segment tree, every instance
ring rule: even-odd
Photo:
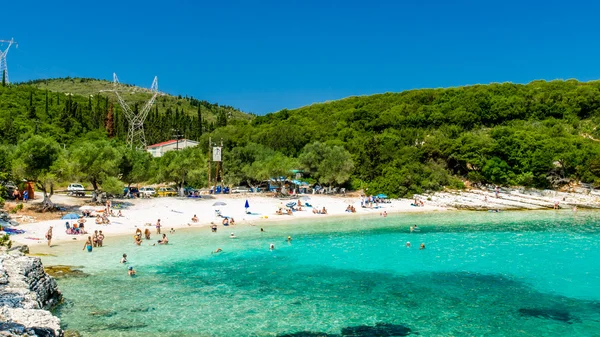
[[[158,160],[157,181],[162,182],[171,182],[177,184],[180,189],[180,195],[183,195],[183,189],[188,181],[199,181],[204,180],[207,174],[206,167],[206,157],[203,156],[199,148],[195,147],[189,147],[179,151],[168,151]]]
[[[105,124],[105,128],[107,132],[109,138],[111,138],[115,136],[114,122],[113,107],[113,106],[111,102],[106,119]]]
[[[13,172],[15,176],[31,181],[35,182],[37,188],[43,192],[44,198],[42,203],[43,209],[49,209],[55,207],[50,200],[54,192],[54,184],[66,175],[67,167],[62,151],[57,142],[50,138],[46,138],[35,134],[34,136],[19,144],[16,149],[13,164]]]
[[[281,188],[283,182],[282,177],[287,179],[290,175],[292,170],[297,167],[298,163],[296,159],[288,157],[278,152],[272,155],[254,162],[250,166],[246,168],[245,173],[254,180],[261,181],[274,179]]]
[[[305,146],[299,158],[300,162],[308,173],[320,183],[329,185],[336,184],[343,184],[349,179],[354,169],[354,165],[350,153],[342,147],[337,145],[330,146],[320,142],[315,142]]]
[[[36,110],[34,105],[33,104],[33,91],[30,91],[29,99],[28,114],[28,118],[32,120],[33,120],[37,119]]]
[[[148,152],[143,150],[128,148],[130,147],[121,147],[120,150],[123,156],[119,166],[119,170],[122,181],[126,183],[128,187],[135,183],[140,183],[148,180],[151,178],[153,169],[153,156]]]
[[[119,173],[119,166],[122,160],[122,156],[113,142],[105,140],[93,140],[95,141],[84,140],[73,145],[69,156],[74,169],[74,176],[79,178],[82,181],[87,181],[91,183],[93,187],[95,196],[99,191],[99,187],[108,177],[116,177]],[[94,197],[93,201],[97,201]]]

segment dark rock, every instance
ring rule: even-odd
[[[410,335],[412,330],[406,326],[384,323],[377,323],[376,326],[364,326],[347,327],[342,329],[342,336],[346,337],[387,337],[406,336]]]
[[[523,308],[518,310],[522,316],[526,316],[539,318],[546,319],[551,319],[557,321],[564,322],[570,324],[580,320],[573,316],[568,311],[559,309],[545,308]]]
[[[297,332],[289,334],[278,335],[277,337],[342,337],[339,335],[334,335],[322,332],[300,331],[302,332]]]

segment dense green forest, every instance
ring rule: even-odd
[[[110,138],[126,139],[127,123],[114,93],[101,91],[114,89],[112,82],[82,78],[66,78],[64,79],[38,80],[0,88],[0,135],[2,143],[14,143],[33,134],[44,134],[54,137],[61,143],[68,144],[91,131],[107,131]],[[225,126],[228,120],[247,120],[253,117],[232,107],[211,103],[191,97],[159,95],[145,122],[147,143],[151,144],[161,142],[172,138],[174,134],[180,134],[189,139],[199,139],[203,132],[209,132],[220,126]],[[129,85],[123,85],[122,96],[135,112],[139,110],[151,96],[149,90]]]
[[[550,188],[581,182],[600,185],[600,135],[597,127],[600,117],[600,82],[556,81],[536,81],[525,85],[505,83],[444,89],[425,89],[356,97],[258,116],[246,115],[230,107],[207,103],[193,98],[160,97],[146,124],[148,142],[157,142],[171,138],[172,129],[181,129],[187,138],[200,140],[201,147],[170,153],[157,160],[124,147],[126,124],[117,106],[109,113],[114,98],[98,93],[98,81],[85,79],[46,80],[0,88],[0,135],[3,146],[0,150],[0,169],[13,176],[44,177],[50,191],[53,183],[76,178],[94,185],[111,186],[116,190],[124,184],[143,182],[168,182],[181,185],[206,186],[208,173],[206,167],[209,138],[224,145],[224,174],[221,178],[226,185],[253,184],[265,179],[290,175],[291,170],[302,169],[307,181],[327,186],[344,186],[354,189],[368,189],[368,193],[386,193],[392,196],[403,196],[446,188],[461,188],[465,182]],[[41,147],[48,152],[38,159],[46,164],[28,172],[38,164],[24,160]],[[131,95],[150,95],[140,89]]]

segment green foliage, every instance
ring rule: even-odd
[[[9,213],[13,213],[14,214],[18,213],[18,211],[22,210],[24,206],[23,203],[19,203],[9,211],[11,212]]]
[[[102,185],[105,180],[110,177],[116,177],[119,172],[119,166],[121,162],[122,156],[114,143],[106,140],[96,140],[92,141],[82,141],[73,145],[69,156],[71,163],[74,167],[75,176],[77,180],[90,182],[95,190],[99,189],[98,185]]]
[[[4,246],[10,249],[12,246],[12,241],[10,240],[10,236],[7,234],[3,234],[5,235],[0,236],[0,246]]]
[[[206,165],[207,159],[197,147],[183,149],[179,151],[170,151],[165,153],[159,160],[156,179],[160,182],[169,182],[177,184],[181,188],[185,187],[186,182],[196,186],[207,181],[207,170]]]
[[[15,177],[35,182],[38,189],[43,192],[45,201],[49,199],[53,193],[54,184],[61,179],[62,174],[65,170],[64,153],[56,141],[50,138],[35,135],[19,144],[16,148],[13,163],[13,173]]]
[[[350,177],[354,169],[354,165],[350,153],[341,146],[330,146],[319,142],[315,142],[305,146],[299,157],[300,162],[306,171],[320,183],[328,185],[334,184],[344,184]]]
[[[304,168],[307,180],[327,185],[343,185],[372,194],[385,193],[391,196],[404,196],[447,188],[461,188],[464,180],[479,184],[521,185],[526,187],[553,188],[569,183],[585,182],[600,185],[600,82],[556,81],[537,81],[524,85],[506,83],[445,89],[429,89],[356,97],[253,117],[232,108],[187,97],[161,96],[149,114],[145,126],[147,139],[151,144],[171,138],[174,129],[201,143],[197,149],[168,153],[157,161],[144,153],[127,150],[123,145],[128,125],[118,105],[114,105],[113,115],[108,119],[108,110],[115,97],[100,95],[99,91],[111,85],[105,81],[66,78],[0,88],[0,142],[0,172],[10,166],[10,175],[1,179],[33,179],[51,189],[54,182],[80,178],[100,185],[117,185],[113,179],[118,177],[125,185],[149,181],[206,186],[208,138],[223,140],[224,181],[227,185],[254,184],[266,179],[291,175],[290,170]],[[149,92],[131,86],[126,101],[142,102],[148,99]],[[106,124],[113,127],[107,136]],[[50,147],[48,139],[57,139]],[[66,156],[60,147],[69,149]]]

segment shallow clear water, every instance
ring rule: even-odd
[[[305,336],[303,330],[338,336],[372,336],[395,330],[396,336],[409,333],[424,336],[592,336],[600,332],[600,225],[600,212],[553,212],[532,212],[475,213],[469,212],[396,215],[385,218],[353,217],[263,225],[264,232],[257,226],[220,227],[216,235],[205,229],[171,234],[169,246],[134,246],[130,237],[107,238],[105,247],[88,253],[81,250],[83,243],[53,247],[59,257],[43,257],[44,264],[67,264],[79,266],[90,276],[81,278],[64,278],[57,280],[67,302],[55,311],[67,329],[77,330],[84,336],[278,336],[282,335]],[[123,252],[138,272],[136,278],[127,276],[127,267],[118,263]],[[422,232],[410,234],[408,226],[417,223]],[[219,254],[210,254],[217,246],[224,250]],[[290,245],[284,240],[289,234],[294,238]],[[233,230],[239,239],[227,238]],[[426,250],[417,249],[421,242],[426,244]],[[276,245],[274,252],[268,249],[270,242]],[[412,242],[412,248],[405,248],[406,241]]]

